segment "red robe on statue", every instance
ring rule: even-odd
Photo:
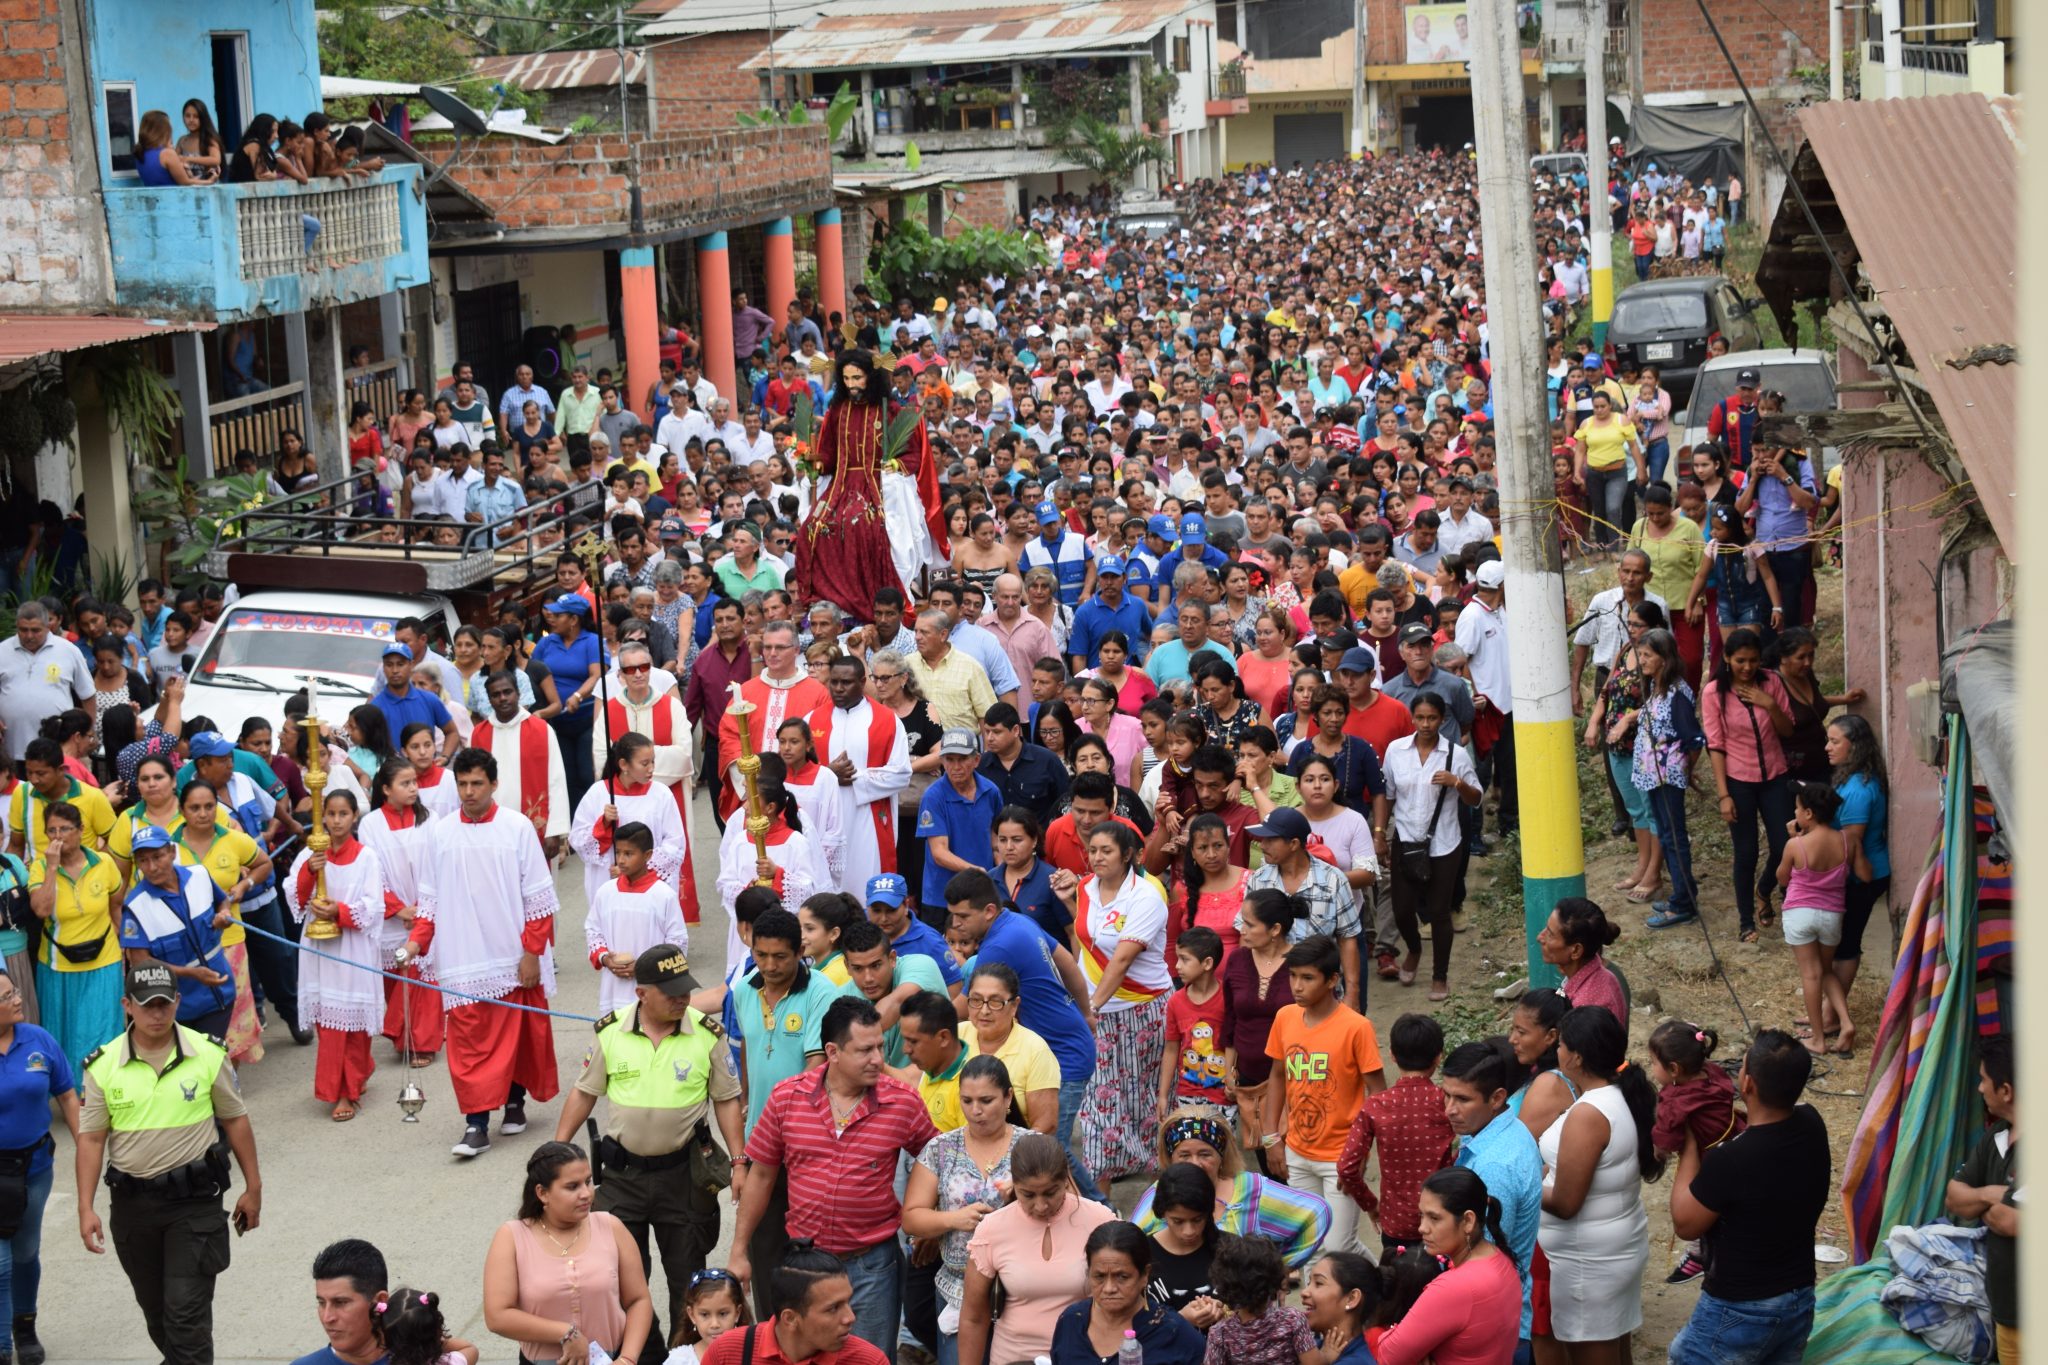
[[[801,602],[828,599],[861,623],[870,621],[875,592],[882,587],[897,587],[909,594],[915,585],[902,583],[895,567],[882,498],[881,477],[885,461],[886,427],[898,409],[892,401],[877,405],[851,403],[841,398],[830,406],[819,429],[813,461],[833,481],[797,533],[795,581]],[[904,471],[916,479],[927,526],[941,556],[948,554],[943,501],[924,423],[918,422],[900,459]]]

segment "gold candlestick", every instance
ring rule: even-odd
[[[751,744],[748,719],[757,707],[740,695],[740,685],[735,683],[730,685],[734,697],[727,710],[735,718],[740,754],[737,763],[745,790],[746,806],[746,832],[754,844],[758,861],[768,860],[766,834],[771,822],[761,803],[758,774],[761,764],[760,757]],[[770,886],[773,880],[756,877],[755,885]]]
[[[332,842],[324,827],[323,793],[329,777],[324,762],[324,742],[320,733],[318,716],[309,709],[309,715],[301,722],[307,730],[307,760],[303,774],[304,783],[311,798],[312,828],[305,839],[308,852],[324,856]],[[337,920],[309,917],[304,932],[304,938],[323,941],[340,937],[341,928]],[[315,877],[314,900],[323,902],[328,898],[324,867]]]

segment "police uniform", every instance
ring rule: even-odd
[[[213,1360],[212,1306],[216,1277],[229,1266],[229,1221],[221,1200],[229,1185],[229,1157],[216,1122],[248,1114],[227,1054],[219,1042],[178,1024],[166,1049],[154,1055],[139,1048],[132,1029],[86,1057],[81,1130],[107,1133],[111,1241],[145,1318],[150,1337],[169,1365]]]
[[[600,1018],[595,1043],[587,1053],[575,1087],[582,1094],[610,1099],[597,1157],[603,1173],[593,1207],[613,1214],[630,1230],[647,1268],[650,1230],[659,1249],[669,1289],[669,1323],[682,1321],[682,1301],[691,1275],[703,1268],[720,1235],[718,1191],[702,1184],[693,1172],[691,1153],[698,1144],[710,1145],[713,1104],[738,1100],[742,1088],[720,1024],[690,1007],[658,1043],[641,1028],[638,1003]],[[680,981],[694,987],[682,949],[664,946],[649,949],[636,965],[636,983],[651,985]]]

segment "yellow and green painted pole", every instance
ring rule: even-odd
[[[1552,499],[1543,347],[1526,134],[1522,118],[1520,55],[1513,0],[1471,0],[1470,13],[1472,84],[1498,448],[1516,772],[1518,792],[1528,973],[1534,985],[1555,984],[1557,974],[1541,961],[1537,937],[1558,901],[1586,892],[1561,546]]]

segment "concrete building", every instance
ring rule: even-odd
[[[1816,440],[1842,449],[1844,618],[1858,623],[1845,640],[1846,685],[1869,693],[1857,709],[1876,729],[1889,765],[1893,906],[1903,908],[1940,821],[1942,657],[1989,622],[2012,615],[2016,556],[2023,553],[2015,483],[2024,376],[2012,347],[2017,334],[2019,111],[2014,98],[1960,94],[1879,102],[1828,102],[1799,111],[1793,176],[1820,221],[1819,239],[1789,193],[1772,223],[1756,284],[1788,332],[1798,307],[1824,312],[1836,342],[1843,412],[1807,422]],[[1867,329],[1837,282],[1825,249],[1832,249],[1857,287]],[[1922,186],[1913,214],[1898,213],[1898,185]]]
[[[1844,13],[1843,62],[1857,77],[1855,87],[1862,100],[1973,92],[1989,96],[2019,93],[2019,66],[2014,53],[2015,0],[1925,0],[1921,5],[1899,0],[1891,5],[1873,4],[1862,10],[1860,23],[1854,13]]]
[[[67,509],[82,489],[94,545],[140,562],[130,510],[130,453],[98,397],[84,353],[103,345],[140,341],[150,367],[175,381],[185,414],[171,448],[150,458],[185,456],[196,477],[220,470],[243,444],[269,454],[282,427],[300,429],[330,476],[342,473],[351,385],[398,372],[401,292],[427,281],[427,222],[417,167],[393,166],[366,179],[147,187],[138,179],[138,128],[147,112],[164,110],[179,135],[186,100],[203,100],[231,148],[258,112],[299,121],[322,107],[313,0],[218,0],[203,14],[140,0],[54,0],[6,26],[9,53],[0,80],[0,183],[0,284],[1,390],[61,381],[80,407],[75,441],[45,447],[24,468],[39,496]],[[346,375],[349,352],[367,345],[371,362]]]
[[[821,108],[843,82],[859,93],[860,107],[839,142],[841,187],[849,201],[919,198],[937,231],[1007,222],[1039,196],[1087,188],[1095,177],[1060,152],[1056,125],[1075,109],[1088,109],[1128,134],[1142,130],[1165,140],[1169,161],[1158,173],[1170,181],[1213,174],[1221,169],[1222,125],[1232,106],[1216,100],[1221,62],[1210,0],[1101,0],[969,8],[926,0],[824,0],[778,8],[772,34],[763,8],[730,0],[648,0],[639,12],[656,16],[641,31],[648,44],[658,128],[731,128],[736,113],[804,101]],[[906,164],[914,145],[920,165]]]

